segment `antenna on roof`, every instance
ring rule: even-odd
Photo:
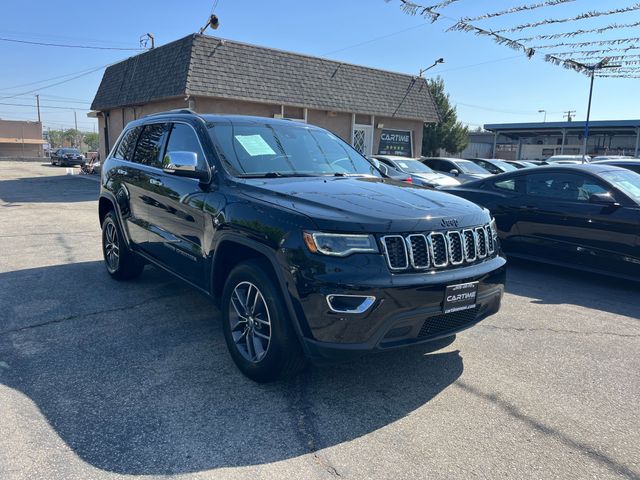
[[[199,34],[203,34],[207,28],[211,27],[211,28],[215,30],[219,27],[219,21],[218,17],[214,14],[211,14],[208,19],[207,23],[199,30]]]
[[[144,35],[142,35],[139,39],[139,43],[142,48],[146,48],[153,49],[155,46],[155,41],[154,36],[152,33],[148,33]],[[150,47],[147,46],[150,44]]]

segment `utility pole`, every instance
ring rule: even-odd
[[[39,94],[36,94],[35,97],[36,97],[37,109],[38,121],[40,124],[41,120],[41,116],[39,98]]]
[[[537,113],[544,113],[544,118],[543,123],[546,123],[547,113],[547,111],[542,109],[537,111],[539,112]]]
[[[564,119],[566,117],[568,122],[571,122],[573,118],[573,117],[576,113],[577,112],[573,110],[569,110],[568,112],[567,110],[563,116]]]
[[[74,109],[74,118],[75,128],[76,132],[78,130],[77,119],[77,113]]]
[[[589,95],[587,116],[585,124],[582,159],[582,163],[585,163],[587,154],[587,145],[589,134],[589,127],[591,106],[595,74],[596,71],[606,68],[620,68],[621,65],[609,65],[610,58],[608,57],[593,65],[585,65],[581,64],[581,66],[590,72],[590,88]]]

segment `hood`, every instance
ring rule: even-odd
[[[418,174],[411,174],[426,182],[440,186],[455,186],[460,185],[460,182],[454,178],[446,175],[435,173],[422,173]]]
[[[367,177],[299,177],[301,178],[249,179],[244,180],[243,194],[303,214],[312,220],[321,231],[382,233],[397,232],[420,232],[444,229],[443,221],[456,221],[459,228],[490,222],[489,212],[468,201],[446,193],[429,190],[410,184],[387,179]]]

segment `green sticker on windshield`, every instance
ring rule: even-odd
[[[258,133],[253,135],[234,135],[235,139],[237,140],[250,156],[269,155],[275,155],[275,152],[265,140]]]

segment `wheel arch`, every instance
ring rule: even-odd
[[[309,334],[308,329],[301,320],[295,307],[289,291],[287,279],[279,265],[276,253],[273,249],[260,243],[233,233],[227,233],[218,242],[215,248],[211,270],[211,279],[210,288],[211,294],[216,301],[220,300],[226,279],[233,268],[241,262],[251,259],[262,260],[269,269],[269,272],[277,282],[284,300],[286,308],[293,323],[295,331],[301,340],[305,335],[305,330]]]

